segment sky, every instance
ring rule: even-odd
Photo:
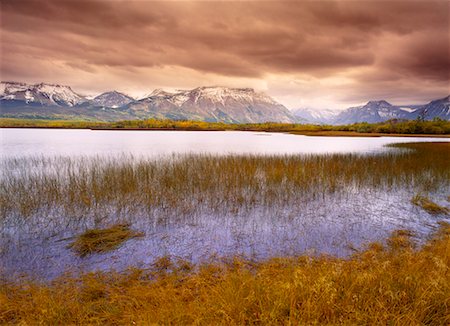
[[[265,92],[289,108],[341,109],[373,100],[385,99],[394,104],[424,103],[450,94],[450,1],[383,1],[377,0],[347,1],[140,1],[118,0],[87,1],[55,0],[2,0],[0,4],[1,32],[0,65],[2,81],[45,82],[69,85],[80,94],[92,95],[111,90],[118,90],[139,98],[155,89],[189,89],[201,86],[250,87]]]

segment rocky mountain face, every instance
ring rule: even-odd
[[[111,121],[156,118],[165,119],[236,123],[251,123],[270,122],[328,124],[350,124],[358,122],[376,123],[392,119],[415,119],[419,118],[430,120],[437,117],[446,120],[450,120],[450,96],[436,100],[424,105],[396,106],[384,101],[370,101],[363,106],[353,107],[337,113],[331,110],[317,110],[305,108],[291,111],[264,93],[257,92],[250,88],[200,87],[190,90],[179,90],[171,92],[157,89],[144,98],[136,100],[125,94],[116,91],[106,92],[90,100],[75,92],[68,86],[41,83],[37,84],[29,84],[14,82],[0,82],[0,117],[55,119],[81,119]]]
[[[446,120],[450,120],[450,95],[444,98],[435,100],[425,105],[418,107],[415,111],[411,112],[410,118],[414,119],[418,117],[428,120],[430,120],[437,117]]]
[[[297,120],[302,121],[306,123],[319,124],[332,124],[334,119],[338,112],[329,109],[317,110],[310,108],[301,108],[293,110],[293,114]]]
[[[409,112],[405,110],[399,108],[383,100],[378,101],[370,101],[366,104],[362,106],[354,107],[349,108],[340,113],[335,116],[333,120],[333,124],[350,124],[358,122],[362,122],[375,123],[384,121],[392,119],[408,119]]]
[[[349,108],[337,113],[327,110],[300,109],[293,112],[296,117],[301,118],[310,123],[327,124],[339,125],[356,123],[361,122],[376,123],[394,119],[413,120],[419,118],[427,120],[438,118],[446,120],[450,120],[450,96],[444,98],[432,101],[428,104],[422,105],[396,106],[384,100],[374,101],[370,101],[366,104],[361,106]]]
[[[29,84],[14,82],[0,82],[0,98],[3,104],[7,103],[4,101],[18,102],[14,104],[20,105],[24,104],[30,104],[46,106],[67,106],[72,107],[76,105],[88,101],[84,97],[76,93],[68,86],[49,84],[42,83],[29,85]]]
[[[265,94],[256,92],[249,88],[199,87],[192,90],[183,90],[172,92],[156,90],[143,99],[137,100],[116,91],[106,92],[90,100],[75,93],[68,86],[52,85],[45,84],[31,85],[20,83],[2,82],[0,99],[1,109],[0,116],[7,117],[32,118],[65,118],[90,119],[110,121],[128,119],[138,119],[159,118],[181,120],[187,119],[216,122],[243,123],[272,122],[295,122],[296,120],[289,110]]]
[[[129,103],[134,101],[135,100],[131,97],[125,94],[115,91],[109,91],[111,92],[106,92],[99,95],[94,98],[91,102],[95,104],[96,105],[111,108],[118,108],[123,106]]]
[[[295,119],[291,112],[268,96],[262,93],[255,92],[252,88],[201,87],[191,90],[184,90],[171,93],[158,90],[154,92],[148,97],[128,104],[125,109],[139,116],[150,114],[159,118],[202,120],[211,122],[218,121],[233,123],[253,123],[273,121],[274,122],[294,122]]]

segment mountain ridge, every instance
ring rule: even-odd
[[[155,90],[146,97],[137,100],[123,93],[116,91],[105,92],[91,99],[82,96],[73,92],[70,87],[43,83],[30,85],[24,83],[2,82],[0,89],[1,117],[35,118],[69,118],[98,119],[107,121],[141,119],[156,118],[182,120],[199,120],[213,122],[244,123],[275,122],[293,123],[297,121],[288,109],[266,94],[258,92],[251,88],[232,88],[217,86],[203,86],[188,90],[180,90],[173,92]],[[61,92],[65,97],[59,96]],[[40,100],[45,97],[47,101]]]
[[[127,104],[135,100],[135,99],[123,93],[113,90],[115,91],[110,91],[102,93],[103,94],[98,95],[91,100],[94,103],[98,105],[113,108],[117,108]]]
[[[76,93],[70,86],[44,83],[30,84],[3,80],[0,84],[0,117],[59,119],[82,119],[111,121],[155,118],[178,120],[197,120],[211,122],[242,123],[260,123],[267,122],[300,123],[331,124],[335,125],[362,122],[375,123],[393,119],[403,119],[407,120],[418,119],[430,120],[436,118],[450,120],[450,96],[430,101],[426,104],[403,106],[394,105],[385,100],[370,100],[364,105],[348,108],[340,112],[329,110],[315,110],[308,108],[302,108],[290,111],[265,93],[256,91],[252,88],[236,88],[217,86],[202,86],[187,90],[168,91],[161,89],[156,89],[143,98],[137,99],[115,90],[103,93],[91,98]]]
[[[417,105],[394,105],[385,100],[371,100],[362,106],[351,107],[339,112],[336,111],[330,115],[331,110],[326,110],[298,109],[293,111],[296,117],[305,119],[307,121],[313,123],[338,125],[358,123],[360,122],[377,123],[393,119],[408,120],[413,120],[417,119],[430,120],[437,118],[446,120],[450,120],[450,96],[430,101],[429,103]],[[323,114],[325,111],[327,114]]]
[[[6,82],[0,82],[0,98],[3,100],[12,100],[38,103],[42,105],[71,106],[87,101],[85,97],[80,95],[72,90],[70,86],[55,84],[40,83],[34,84],[29,84],[18,82],[14,82],[10,81]]]

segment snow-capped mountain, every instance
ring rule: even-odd
[[[309,108],[300,108],[292,111],[294,116],[301,121],[304,121],[308,123],[319,124],[332,124],[334,117],[339,113],[329,109],[324,109],[320,110]]]
[[[431,120],[435,118],[440,118],[446,120],[450,120],[450,95],[444,98],[432,101],[428,104],[422,105],[395,106],[383,100],[377,101],[369,101],[366,105],[362,106],[349,108],[341,112],[332,119],[331,124],[350,124],[358,122],[363,122],[374,123],[386,121],[392,119],[406,119],[411,120],[420,117],[426,120]]]
[[[118,91],[106,92],[93,98],[89,98],[79,95],[68,86],[42,83],[36,84],[29,84],[17,82],[0,82],[0,117],[54,119],[82,119],[111,121],[156,118],[180,120],[192,120],[234,123],[253,123],[268,122],[338,124],[349,124],[359,122],[375,123],[393,119],[413,119],[422,118],[428,120],[435,118],[450,120],[450,96],[432,101],[428,104],[403,106],[395,106],[383,100],[369,102],[362,106],[349,108],[338,113],[331,110],[315,110],[307,108],[290,111],[267,95],[249,88],[207,87],[200,87],[190,90],[181,90],[169,91],[157,89],[138,101]]]
[[[42,83],[36,84],[29,84],[14,82],[0,82],[0,99],[3,101],[12,101],[19,105],[23,102],[27,104],[43,105],[47,106],[51,105],[60,106],[74,106],[87,100],[84,97],[74,92],[69,86]]]
[[[129,110],[135,112],[138,116],[149,115],[159,118],[182,119],[191,119],[209,121],[252,123],[273,121],[282,122],[294,122],[295,119],[290,111],[267,95],[263,93],[256,92],[250,88],[205,87],[200,87],[190,90],[184,90],[173,92],[169,92],[161,90],[155,90],[149,97],[130,103],[125,107]]]
[[[336,115],[332,122],[334,124],[350,124],[358,122],[363,122],[374,123],[381,122],[392,119],[408,119],[410,112],[404,108],[400,108],[391,104],[386,101],[382,100],[376,101],[370,101],[366,104],[362,106],[354,107],[349,108],[343,111]]]
[[[129,103],[134,101],[135,100],[131,97],[125,94],[115,91],[109,91],[111,92],[106,92],[99,95],[95,97],[92,101],[95,105],[112,108],[116,108],[121,107]]]
[[[419,107],[411,113],[409,118],[414,119],[418,117],[425,118],[423,119],[430,120],[436,118],[440,118],[446,120],[450,120],[450,95],[444,98],[435,100],[425,105]]]

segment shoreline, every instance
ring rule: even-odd
[[[231,131],[254,132],[281,133],[285,133],[295,135],[300,135],[316,137],[318,136],[327,137],[407,137],[430,138],[450,138],[450,134],[411,134],[389,133],[361,133],[353,131],[336,131],[330,130],[326,131],[293,131],[285,130],[287,131],[240,129],[223,129],[179,128],[112,128],[104,127],[106,128],[74,127],[65,127],[33,126],[1,126],[0,129],[55,129],[80,130],[103,131],[197,131],[202,132]]]

